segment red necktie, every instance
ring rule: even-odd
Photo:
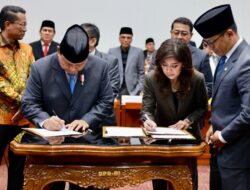
[[[44,51],[44,55],[45,57],[48,53],[49,45],[48,44],[44,44],[44,49],[43,53]]]

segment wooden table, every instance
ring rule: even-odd
[[[143,145],[106,145],[104,146],[76,144],[72,145],[48,145],[22,144],[12,140],[10,146],[13,152],[19,155],[27,155],[24,174],[24,190],[38,190],[42,189],[48,184],[57,181],[67,181],[78,185],[82,187],[86,187],[91,185],[100,188],[113,188],[122,187],[128,185],[136,185],[152,179],[165,179],[172,183],[173,187],[177,190],[192,190],[192,183],[190,162],[195,158],[201,155],[205,150],[205,143],[199,145],[169,146]]]

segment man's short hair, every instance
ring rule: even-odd
[[[147,44],[151,42],[155,43],[154,42],[154,39],[152,38],[147,38],[145,42],[145,44]]]
[[[98,27],[95,25],[91,23],[84,23],[80,25],[82,26],[81,27],[88,33],[89,38],[93,37],[96,38],[96,42],[95,47],[97,47],[99,43],[100,36],[100,32]]]
[[[0,27],[3,32],[4,28],[4,23],[7,21],[13,22],[17,20],[18,20],[17,13],[21,13],[25,14],[27,12],[22,8],[17,6],[9,5],[11,6],[7,6],[3,7],[0,13]]]
[[[175,19],[172,24],[171,26],[171,30],[173,30],[175,22],[176,23],[180,23],[181,24],[188,25],[190,29],[190,33],[192,33],[193,29],[193,24],[191,20],[185,17],[180,17],[176,19]]]

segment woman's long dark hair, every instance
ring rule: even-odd
[[[173,58],[182,63],[182,69],[179,77],[178,78],[180,84],[179,88],[177,92],[177,98],[180,99],[185,98],[188,94],[190,90],[191,84],[191,79],[194,73],[194,69],[193,69],[191,53],[188,46],[185,43],[178,39],[168,39],[162,43],[160,47],[157,51],[155,65],[156,63],[156,74],[155,76],[160,87],[160,92],[165,95],[168,95],[171,90],[171,86],[170,79],[167,78],[163,72],[161,65],[162,65],[167,58]]]

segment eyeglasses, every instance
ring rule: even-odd
[[[208,46],[210,47],[215,45],[213,44],[217,43],[215,42],[219,40],[219,38],[221,38],[225,33],[226,32],[222,32],[218,37],[213,40],[209,41],[208,41],[204,39],[203,38],[203,43],[204,43]]]
[[[162,69],[168,70],[167,69],[171,70],[175,70],[182,64],[178,63],[180,64],[167,65],[161,64]]]
[[[185,37],[190,34],[190,33],[186,31],[176,30],[172,30],[171,33],[176,36],[182,35],[180,36]]]
[[[11,23],[16,24],[22,27],[23,28],[27,27],[27,23],[26,22],[22,23],[17,22],[13,22]]]

